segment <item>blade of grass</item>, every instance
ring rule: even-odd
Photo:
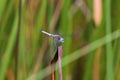
[[[33,39],[33,46],[32,53],[31,57],[34,57],[32,56],[35,55],[35,52],[37,48],[39,40],[40,34],[39,30],[41,29],[41,26],[39,25],[43,24],[45,14],[46,14],[47,1],[46,0],[42,0],[42,4],[41,2],[42,5],[40,7],[40,11],[39,9],[37,20],[36,21],[34,34]],[[31,58],[30,62],[32,59],[33,58]]]
[[[25,27],[24,23],[25,25],[24,21],[26,21],[24,19],[25,9],[26,11],[25,6],[25,2],[22,0],[21,3],[22,10],[21,11],[21,18],[20,23],[21,21],[20,26],[21,24],[20,29],[19,35],[20,33],[19,38],[19,46],[18,59],[18,64],[19,62],[18,67],[18,78],[16,79],[20,80],[24,80],[25,79],[27,74],[27,71],[26,64],[27,66],[26,62],[27,60],[26,59],[27,57],[25,53]],[[21,71],[23,75],[19,75],[21,74]]]
[[[120,14],[119,16],[120,11],[120,7],[119,6],[120,0],[114,0],[116,1],[111,0],[111,9],[112,7],[111,11],[112,10],[111,14],[112,20],[111,18],[112,26],[115,26],[111,28],[113,29],[112,30],[114,31],[120,29],[120,18],[119,20]],[[115,74],[114,73],[115,76],[115,80],[119,80],[119,70],[120,64],[119,66],[120,60],[120,48],[119,50],[120,42],[120,38],[119,38],[115,40],[113,45],[113,49],[114,57],[113,55],[114,59],[114,63],[115,71],[114,70]],[[115,12],[114,10],[115,8]],[[119,35],[119,34],[118,33],[118,35]]]
[[[94,55],[95,51],[92,52],[89,53],[91,54],[87,57],[87,61],[85,67],[85,71],[83,79],[84,80],[92,79],[92,77],[93,65],[94,57],[95,53]],[[92,20],[91,23],[90,21],[87,27],[87,31],[84,33],[87,33],[88,37],[87,35],[88,39],[88,42],[91,43],[93,39],[93,25],[90,24],[92,24]]]
[[[22,1],[20,0],[18,0],[18,26],[17,33],[16,37],[17,35],[16,40],[14,51],[15,53],[15,80],[18,80],[18,67],[19,61],[18,63],[19,50],[19,38],[20,34],[21,20],[21,13],[22,7],[21,9],[22,5]]]
[[[49,29],[51,33],[54,31],[55,27],[57,24],[60,14],[62,6],[62,0],[58,0],[54,13],[52,19],[50,20]]]
[[[96,28],[93,30],[92,28],[94,28],[95,26],[93,25],[92,20],[89,22],[89,26],[88,27],[92,27],[89,29],[89,31],[85,32],[88,33],[89,35],[88,37],[91,38],[89,39],[89,43],[99,39],[104,36],[104,32],[103,29],[104,29],[103,20],[102,23]],[[95,76],[92,74],[93,73],[93,62],[94,62],[94,55],[95,55],[95,51],[91,52],[92,55],[88,56],[88,59],[87,59],[88,61],[86,62],[86,68],[85,69],[84,77],[83,78],[84,80],[92,79],[93,77],[92,76]],[[89,4],[89,5],[92,5],[92,3]],[[92,9],[91,9],[91,12],[92,12]],[[95,33],[95,35],[93,33]],[[96,30],[94,31],[94,30]],[[88,32],[89,32],[89,33]],[[91,34],[91,35],[90,35]]]
[[[54,4],[52,3],[51,5],[50,1],[51,0],[49,0],[48,5],[47,11],[48,10],[47,16],[48,20],[47,18],[48,22],[47,20],[47,26],[49,26],[51,21],[52,15],[53,17],[54,8]]]
[[[6,11],[5,12],[5,16],[3,17],[4,19],[1,25],[2,27],[1,32],[3,32],[3,30],[4,30],[8,19],[11,14],[10,13],[12,12],[12,8],[13,6],[14,0],[11,0],[11,2],[10,0]]]
[[[14,46],[15,46],[15,42],[17,33],[17,30],[18,26],[17,28],[18,22],[18,12],[16,12],[16,13],[13,26],[9,40],[8,44],[6,48],[6,50],[4,54],[4,59],[3,57],[4,61],[2,61],[2,63],[0,71],[1,71],[0,74],[0,80],[3,80],[4,79],[6,70],[10,60],[12,51]]]
[[[1,2],[0,7],[0,20],[1,22],[1,18],[3,14],[5,7],[7,0],[0,0],[0,4]]]
[[[60,24],[61,28],[61,32],[63,32],[60,34],[72,34],[72,21],[71,23],[70,16],[72,15],[68,15],[71,13],[69,13],[71,0],[63,0],[63,5],[61,15],[62,15],[61,18],[61,26]],[[64,56],[65,56],[69,54],[71,49],[71,45],[70,47],[72,41],[72,37],[70,38],[63,38],[65,39],[65,43],[63,44],[65,52],[64,50],[63,55]],[[67,66],[63,68],[63,80],[69,80],[67,79],[69,74],[69,70]],[[67,30],[67,31],[66,32],[66,30]]]
[[[36,28],[35,27],[36,35],[36,40],[38,40],[39,36],[38,38],[39,34],[39,31],[41,27],[40,25],[41,25],[44,19],[44,17],[46,13],[47,2],[48,1],[44,0],[42,1],[42,5],[40,7],[40,11],[39,9],[38,16],[36,22],[36,26],[35,24]]]
[[[31,54],[30,56],[29,54],[28,61],[30,67],[33,62],[34,64],[33,58],[34,58],[36,54],[35,55],[37,48],[38,50],[37,46],[38,48],[38,44],[40,44],[39,40],[40,38],[40,34],[39,30],[40,30],[42,26],[41,25],[43,24],[45,17],[47,5],[47,0],[42,0],[40,7],[38,11],[38,13],[36,17],[36,20],[33,34],[32,46],[32,50],[28,53],[32,53]],[[31,74],[31,71],[28,72]],[[41,43],[42,43],[42,42],[41,41]],[[33,66],[32,65],[32,67],[33,67]]]
[[[107,60],[106,65],[107,63],[106,69],[106,73],[107,71],[106,75],[106,79],[109,80],[114,80],[113,71],[113,56],[112,43],[108,43],[107,45],[106,43],[106,56]],[[111,28],[111,0],[106,0],[105,3],[105,14],[106,18],[105,16],[106,28],[105,26],[106,30],[106,34],[110,34],[112,29]],[[108,42],[109,38],[106,38],[106,42]],[[111,38],[111,37],[110,36],[110,38]]]
[[[6,12],[4,13],[4,16],[2,16],[0,17],[0,22],[1,23],[0,26],[2,26],[0,27],[0,40],[4,39],[4,38],[6,35],[5,35],[5,32],[7,30],[7,28],[5,29],[5,27],[7,27],[6,24],[8,24],[10,22],[8,19],[12,11],[13,2],[14,2],[14,0],[9,1],[8,6],[7,6],[7,10],[4,11],[1,13]],[[2,9],[3,6],[2,5],[4,5],[5,6],[5,4],[4,3],[6,3],[6,2],[3,2],[3,3],[2,2],[0,2],[2,4],[0,5],[1,7],[0,7],[1,9],[0,10]],[[0,44],[3,44],[1,43],[2,41],[1,41]],[[6,1],[6,0],[3,1]],[[2,1],[2,0],[1,0]],[[2,14],[1,14],[2,15]],[[7,22],[8,21],[8,22]],[[12,21],[11,21],[12,22]],[[1,47],[1,46],[0,46]],[[3,48],[2,49],[3,49]]]
[[[117,54],[113,57],[115,58],[114,60],[115,62],[114,61],[115,67],[115,80],[119,80],[119,69],[120,63],[119,65],[120,61],[120,48],[119,50],[120,43],[120,39],[119,37],[116,41],[116,44],[114,49],[114,53],[115,53]],[[118,35],[119,35],[119,34],[118,33]]]

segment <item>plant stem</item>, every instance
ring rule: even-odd
[[[62,46],[59,46],[58,49],[58,57],[59,69],[59,73],[60,79],[58,80],[62,80],[62,50],[63,52]]]

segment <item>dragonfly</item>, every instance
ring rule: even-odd
[[[41,30],[39,31],[51,37],[53,37],[56,43],[55,42],[57,49],[57,50],[54,56],[54,57],[51,62],[52,68],[51,67],[52,71],[51,74],[52,72],[52,80],[55,80],[55,65],[58,59],[59,68],[59,72],[60,80],[62,80],[62,54],[63,48],[61,44],[62,43],[64,42],[64,39],[59,35],[52,34],[47,32],[43,30]]]
[[[51,34],[43,30],[41,30],[39,31],[47,35],[52,37],[57,40],[58,43],[63,43],[64,41],[64,39],[59,35],[57,35]]]

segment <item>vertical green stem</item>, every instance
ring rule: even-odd
[[[61,15],[61,26],[60,24],[62,33],[62,34],[66,35],[64,34],[72,34],[72,24],[71,20],[72,22],[71,17],[69,14],[71,14],[69,12],[70,8],[71,0],[63,0],[63,3]],[[65,39],[65,43],[63,44],[64,48],[63,56],[65,56],[69,54],[70,52],[72,39],[70,38],[66,38],[65,36],[64,41]],[[68,80],[68,75],[70,75],[68,66],[67,66],[63,68],[63,80]]]
[[[6,50],[4,56],[4,61],[2,61],[2,64],[0,70],[0,80],[4,80],[5,76],[5,73],[7,69],[11,56],[13,48],[14,48],[16,39],[18,26],[17,27],[18,21],[18,12],[17,10],[15,17],[12,29],[10,36],[9,41],[7,45]]]
[[[106,53],[107,63],[106,67],[107,73],[106,77],[107,79],[105,80],[114,80],[113,77],[113,59],[112,55],[113,57],[112,50],[112,43],[108,43],[107,45],[106,43],[106,49],[107,55]],[[111,7],[111,0],[106,0],[105,3],[105,12],[106,20],[105,18],[106,24],[106,35],[111,33],[111,9],[110,11]],[[106,38],[106,42],[108,42],[108,38]]]
[[[14,50],[15,52],[15,80],[18,80],[18,61],[19,49],[19,45],[18,47],[19,43],[19,35],[21,23],[21,0],[18,0],[19,4],[18,2],[18,25],[17,34],[15,46]]]
[[[5,10],[5,5],[7,1],[8,0],[0,0],[0,4],[1,2],[0,7],[0,21],[1,19],[1,18],[3,14],[4,8]]]

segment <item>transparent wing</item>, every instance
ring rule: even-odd
[[[53,39],[52,46],[52,57],[51,55],[52,59],[53,59],[56,53],[58,45],[57,44],[56,40]]]

